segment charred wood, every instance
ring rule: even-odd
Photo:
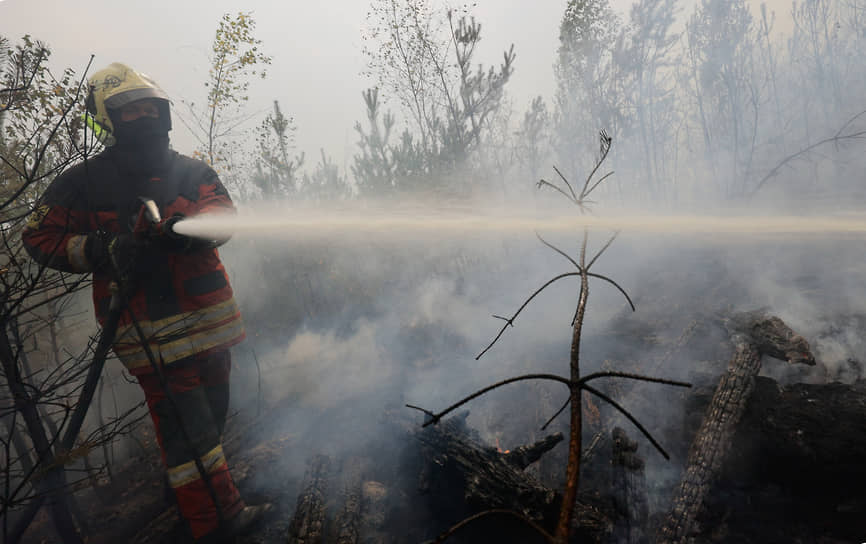
[[[751,346],[761,354],[766,355],[795,364],[802,364],[814,366],[816,362],[808,343],[802,336],[796,334],[778,317],[765,315],[760,311],[735,314],[724,323],[731,334],[736,345],[747,344]]]
[[[564,438],[558,433],[541,441],[541,445],[527,446],[512,458],[494,448],[481,445],[465,426],[465,415],[451,418],[435,426],[428,427],[417,432],[414,437],[420,442],[423,456],[425,460],[419,480],[419,488],[433,500],[432,508],[450,512],[455,521],[461,516],[489,509],[508,509],[519,513],[534,521],[545,522],[555,521],[560,498],[557,493],[543,486],[520,468],[521,463],[535,455],[539,456]]]
[[[622,428],[616,427],[612,434],[613,451],[611,464],[612,468],[611,489],[616,517],[611,542],[627,544],[643,544],[649,541],[645,532],[647,524],[649,507],[648,502],[644,460],[637,453],[638,443],[628,437]]]
[[[503,455],[503,459],[517,468],[521,470],[525,469],[531,464],[541,459],[543,455],[553,449],[557,444],[563,440],[563,435],[560,433],[554,433],[530,445],[521,446],[507,452]]]
[[[342,497],[342,507],[336,519],[336,544],[355,544],[359,542],[361,531],[362,485],[362,470],[360,461],[353,456],[344,465],[344,479]]]
[[[389,526],[388,522],[390,491],[381,482],[370,480],[363,483],[361,491],[362,501],[361,530],[364,544],[387,544],[394,540],[393,535],[389,533]]]
[[[783,485],[793,492],[804,494],[848,493],[850,497],[863,497],[863,490],[866,483],[866,465],[863,461],[863,453],[866,449],[866,381],[862,380],[849,385],[839,383],[821,384],[796,384],[782,387],[770,378],[758,377],[750,404],[734,439],[734,448],[725,469],[726,476],[761,480]]]
[[[305,474],[301,492],[298,498],[296,510],[289,528],[288,539],[289,544],[320,544],[324,542],[326,526],[326,501],[331,461],[328,456],[320,454],[313,457],[310,462]]]
[[[437,425],[410,431],[419,446],[406,451],[414,462],[407,472],[417,474],[414,492],[420,491],[425,496],[425,507],[430,513],[425,525],[445,529],[471,517],[477,519],[449,538],[447,542],[519,542],[523,544],[546,541],[531,523],[551,533],[556,522],[561,498],[559,493],[539,483],[531,473],[521,467],[530,468],[530,463],[541,458],[564,438],[558,432],[534,443],[516,448],[511,452],[505,453],[484,444],[478,434],[466,425],[467,411],[441,422]],[[603,542],[610,533],[611,515],[598,497],[580,495],[576,506],[572,534],[573,540],[581,542]]]
[[[703,506],[703,502],[729,448],[734,431],[743,413],[754,383],[754,378],[760,368],[760,355],[751,345],[740,344],[730,364],[728,372],[722,377],[689,452],[686,470],[673,503],[673,508],[660,532],[659,542],[684,542],[693,529],[692,524]]]
[[[862,462],[866,439],[866,380],[850,384],[794,384],[783,387],[770,378],[759,376],[746,411],[734,436],[731,449],[719,475],[718,481],[706,499],[706,509],[696,520],[704,529],[702,533],[724,534],[727,540],[746,543],[781,542],[860,541],[866,529],[866,500],[862,491],[866,486],[866,465]]]
[[[734,434],[743,415],[755,384],[755,378],[761,367],[761,355],[765,354],[794,363],[816,364],[807,342],[797,335],[778,318],[773,316],[768,317],[759,312],[736,314],[726,323],[735,343],[735,351],[727,371],[721,378],[699,429],[690,448],[685,472],[673,502],[673,507],[658,534],[658,542],[686,542],[695,530],[694,523],[704,506],[704,502],[730,449]]]

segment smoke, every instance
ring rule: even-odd
[[[757,306],[765,307],[783,319],[796,331],[809,341],[820,365],[812,369],[798,369],[778,364],[764,364],[765,373],[784,382],[796,381],[819,382],[838,380],[850,382],[857,378],[857,372],[851,373],[852,361],[859,363],[853,366],[861,366],[865,354],[863,343],[858,339],[861,317],[866,311],[866,299],[859,283],[864,269],[860,256],[864,248],[861,239],[846,239],[800,240],[761,245],[750,245],[744,248],[744,254],[732,272],[742,277],[748,298]]]
[[[722,320],[733,312],[761,309],[780,317],[810,342],[819,364],[811,369],[766,359],[761,372],[783,383],[861,378],[866,345],[860,338],[866,307],[861,284],[864,229],[859,183],[863,160],[856,143],[861,126],[858,85],[838,86],[835,94],[805,71],[803,58],[781,58],[779,48],[765,52],[780,59],[778,72],[753,65],[770,42],[751,37],[728,48],[728,37],[697,51],[705,65],[690,69],[685,57],[663,59],[654,95],[668,99],[631,104],[659,122],[606,127],[615,137],[611,155],[598,173],[618,172],[593,193],[592,214],[582,214],[548,186],[530,199],[522,189],[537,181],[535,164],[530,179],[518,179],[517,168],[502,183],[505,205],[464,201],[441,203],[411,201],[252,205],[235,217],[181,222],[178,231],[191,235],[236,237],[224,253],[250,332],[249,347],[260,353],[269,401],[283,430],[305,437],[290,461],[301,471],[305,459],[321,450],[340,455],[384,438],[389,432],[381,414],[405,413],[420,423],[422,416],[403,407],[407,402],[436,411],[496,380],[528,372],[568,373],[571,324],[579,289],[575,278],[564,278],[536,296],[484,358],[474,359],[499,332],[511,315],[543,284],[557,274],[576,270],[570,262],[535,239],[535,234],[577,259],[585,225],[591,229],[588,257],[592,258],[616,228],[622,232],[592,269],[617,282],[637,305],[633,314],[618,288],[598,277],[592,280],[581,352],[581,371],[620,369],[713,386],[733,352]],[[513,385],[469,403],[470,423],[489,441],[529,442],[565,396],[556,386]],[[676,440],[692,415],[684,412],[686,393],[659,385],[610,381],[602,385],[665,443]],[[560,141],[559,167],[578,189],[596,156],[592,137],[598,117],[565,124],[574,131]],[[683,444],[674,444],[672,463],[665,462],[640,438],[655,501],[675,482],[686,452]],[[554,138],[545,141],[538,163],[554,162]],[[627,107],[616,101],[595,105],[616,118]],[[701,26],[695,26],[687,37],[700,47]],[[738,79],[720,86],[717,76],[730,72]],[[697,115],[698,102],[713,109],[709,118]],[[719,22],[707,11],[700,14],[708,28]],[[623,422],[610,410],[602,409],[601,418]],[[587,91],[568,87],[563,98]],[[825,67],[829,54],[813,64]],[[557,180],[546,168],[540,175]]]
[[[546,280],[575,268],[568,260],[541,243],[521,216],[508,224],[508,214],[498,214],[499,228],[461,230],[441,227],[459,214],[419,210],[406,203],[392,216],[411,223],[411,228],[366,229],[362,219],[324,230],[293,228],[284,217],[315,223],[330,213],[284,211],[280,217],[255,207],[256,229],[243,230],[221,251],[247,323],[249,340],[235,350],[237,381],[252,380],[252,350],[260,362],[268,421],[260,438],[287,434],[298,438],[284,468],[299,478],[308,458],[321,451],[342,458],[394,439],[394,417],[420,423],[424,416],[405,407],[408,403],[436,411],[493,382],[524,373],[551,372],[567,375],[573,316],[578,294],[577,278],[564,278],[533,298],[487,355],[475,359],[506,323],[492,315],[510,317]],[[863,244],[854,236],[823,232],[803,234],[804,228],[827,223],[819,216],[779,231],[761,229],[778,218],[740,213],[719,219],[694,218],[695,222],[676,231],[646,223],[623,230],[592,269],[612,279],[629,294],[638,309],[632,313],[622,292],[604,280],[592,279],[581,353],[582,373],[615,368],[712,386],[733,353],[721,320],[729,313],[763,308],[780,317],[809,340],[820,363],[816,368],[795,368],[779,361],[765,360],[763,373],[786,383],[798,381],[852,380],[859,376],[850,363],[866,358],[858,330],[866,305],[857,283]],[[556,384],[514,384],[468,403],[469,421],[492,446],[500,439],[505,448],[538,439],[540,425],[557,409],[567,393]],[[671,449],[690,414],[684,413],[686,393],[656,384],[611,382],[602,385]],[[663,495],[675,482],[686,451],[672,450],[673,461],[664,461],[643,438],[639,440],[658,509]],[[549,218],[537,231],[548,242],[577,259],[582,239],[578,222],[569,228],[543,228],[560,224]],[[611,229],[595,228],[590,233],[587,255],[592,258],[612,236]],[[602,409],[603,423],[624,425],[633,436],[638,432],[608,409]],[[255,390],[243,385],[235,389],[238,406]],[[700,228],[710,224],[731,226],[726,233]],[[550,430],[563,430],[568,418],[561,417]],[[616,218],[634,218],[623,211]]]
[[[453,281],[435,278],[424,282],[414,290],[406,292],[399,301],[385,302],[391,312],[383,312],[374,318],[361,316],[338,328],[344,330],[302,328],[283,349],[277,349],[268,355],[273,372],[269,378],[268,387],[273,395],[296,394],[300,401],[316,409],[332,407],[339,404],[358,406],[379,403],[379,410],[386,404],[411,399],[422,401],[440,400],[443,393],[437,386],[446,383],[441,373],[455,370],[457,360],[467,360],[469,353],[465,348],[477,341],[477,333],[465,324],[480,312],[456,294],[457,288]],[[446,346],[438,342],[447,338]]]

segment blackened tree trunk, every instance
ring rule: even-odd
[[[21,415],[37,454],[36,468],[47,469],[55,462],[50,440],[46,434],[37,406],[37,402],[28,390],[21,376],[19,362],[16,353],[18,348],[11,345],[8,338],[18,336],[10,328],[18,326],[14,321],[0,322],[0,363],[15,404],[15,408]],[[52,497],[48,498],[54,523],[64,543],[78,544],[83,542],[77,530],[71,513],[62,495],[66,492],[65,476],[63,470],[49,470],[45,474],[43,483],[40,487],[43,493],[52,493]],[[32,519],[32,514],[28,520],[26,515],[13,529],[7,537],[11,544],[18,542]]]

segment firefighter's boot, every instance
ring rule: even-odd
[[[264,503],[259,505],[246,505],[240,512],[230,519],[227,523],[229,531],[232,535],[242,535],[251,531],[267,514],[273,510],[273,505],[270,503]]]
[[[273,505],[269,503],[264,503],[260,505],[246,506],[230,519],[226,521],[223,527],[212,532],[196,540],[196,544],[227,544],[236,542],[236,538],[252,531],[264,518],[267,514],[273,510]]]

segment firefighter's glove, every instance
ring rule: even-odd
[[[174,226],[180,221],[184,219],[184,215],[177,213],[176,214],[155,224],[153,229],[156,235],[168,239],[177,239],[186,238],[185,236],[177,234],[174,230]]]
[[[154,225],[154,231],[156,235],[154,239],[159,248],[166,252],[187,254],[196,252],[205,249],[210,249],[218,246],[221,242],[192,237],[177,233],[174,229],[175,225],[186,218],[183,214],[177,213],[176,214]]]
[[[194,242],[193,238],[179,234],[174,231],[174,226],[186,217],[178,213],[153,225],[151,232],[152,238],[157,246],[164,251],[169,252],[180,253],[187,252]]]
[[[85,245],[85,255],[95,270],[107,271],[118,280],[125,281],[129,280],[135,267],[142,245],[131,233],[115,233],[103,231],[98,231],[88,235]]]

